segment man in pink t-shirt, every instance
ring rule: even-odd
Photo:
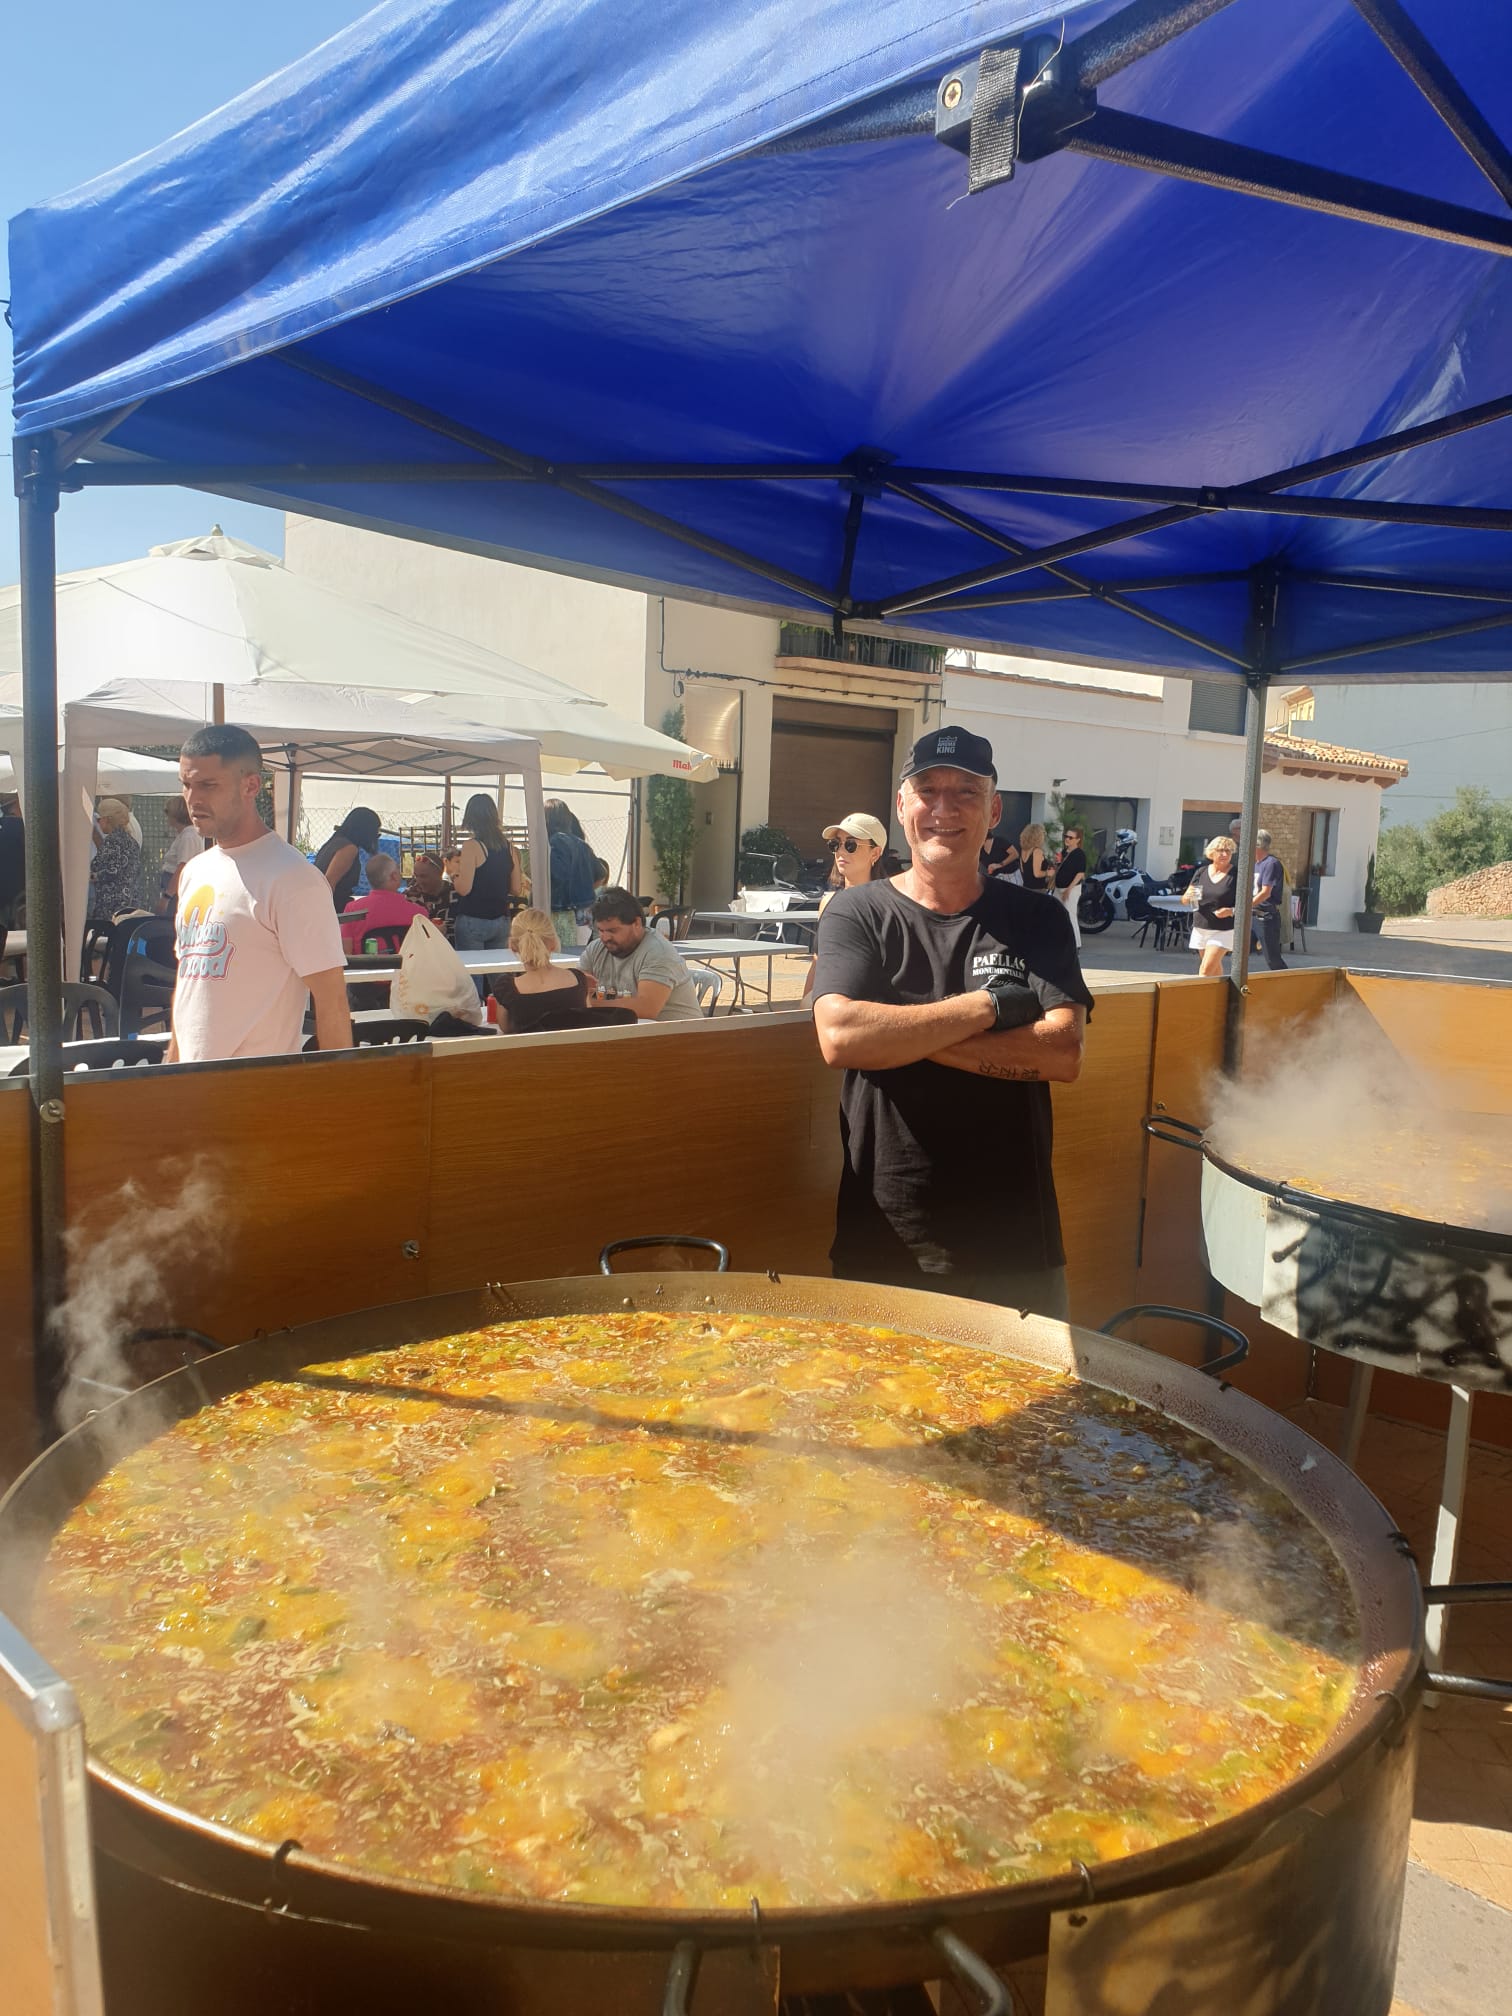
[[[302,1048],[306,1001],[313,1003],[318,1045],[323,1050],[351,1047],[353,1041],[340,930],[327,881],[299,852],[268,829],[255,808],[262,772],[261,750],[246,730],[227,724],[202,728],[182,746],[179,773],[192,826],[213,845],[183,868],[179,884],[177,912],[178,974],[168,1061],[193,1062],[296,1053]]]
[[[376,851],[367,858],[366,872],[370,887],[369,895],[354,898],[341,914],[341,936],[346,952],[353,954],[362,952],[365,934],[388,927],[407,928],[417,916],[426,914],[422,906],[405,897],[400,891],[401,870],[398,862],[387,854]]]

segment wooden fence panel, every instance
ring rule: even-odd
[[[0,1082],[0,1490],[13,1480],[35,1453],[33,1431],[30,1184],[30,1094],[23,1083]]]
[[[512,1041],[507,1055],[466,1052],[436,1060],[433,1117],[437,1196],[432,1228],[431,1281],[437,1292],[484,1282],[591,1272],[607,1239],[680,1231],[717,1238],[729,1245],[734,1269],[827,1274],[839,1164],[838,1077],[824,1068],[808,1018],[771,1017],[611,1035]]]
[[[1082,1075],[1074,1085],[1052,1087],[1055,1127],[1054,1170],[1066,1248],[1072,1319],[1093,1328],[1136,1298],[1144,1141],[1139,1125],[1148,1097],[1156,998],[1153,988],[1106,994],[1099,999],[1089,1027]],[[994,1171],[1011,1198],[1012,1144],[992,1144]]]

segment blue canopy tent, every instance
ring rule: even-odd
[[[1512,9],[1497,0],[787,0],[391,0],[309,57],[150,154],[11,223],[16,408],[33,777],[51,771],[53,518],[61,492],[99,485],[189,484],[541,566],[755,609],[1250,686],[1245,838],[1256,824],[1266,683],[1276,676],[1486,679],[1512,667],[1512,490],[1504,420],[1512,405]],[[57,986],[53,865],[33,849],[35,1031]],[[57,1051],[38,1039],[32,1081],[39,1114],[58,1096]],[[45,1192],[62,1182],[56,1126],[40,1121]],[[57,830],[39,794],[37,833]]]

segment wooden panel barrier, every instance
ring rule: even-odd
[[[1344,995],[1364,1008],[1406,1060],[1429,1071],[1446,1098],[1462,1110],[1494,1114],[1512,1114],[1512,990],[1505,985],[1437,982],[1425,979],[1342,975]]]
[[[30,1141],[30,1094],[25,1084],[0,1080],[0,1489],[29,1461],[33,1453],[33,1384],[31,1314]]]
[[[432,1201],[429,1136],[431,1061],[427,1055],[356,1051],[327,1058],[69,1079],[65,1093],[74,1306],[82,1329],[109,1320],[127,1328],[159,1321],[192,1326],[225,1343],[354,1308],[428,1293],[425,1259]],[[405,1243],[417,1245],[419,1258],[405,1258]]]
[[[736,1266],[825,1273],[839,1165],[838,1078],[821,1064],[807,1019],[783,1016],[459,1046],[434,1055],[382,1053],[71,1081],[67,1089],[68,1193],[82,1285],[127,1324],[154,1319],[188,1324],[228,1341],[350,1309],[486,1281],[592,1270],[605,1239],[672,1229],[726,1239]],[[1221,1066],[1226,984],[1185,979],[1105,993],[1095,1013],[1081,1082],[1055,1091],[1056,1159],[1076,1320],[1093,1326],[1136,1299],[1207,1309],[1212,1291],[1202,1255],[1198,1158],[1144,1141],[1137,1120],[1152,1106],[1205,1124],[1209,1083]],[[0,1090],[0,1482],[23,1460],[31,1395],[26,1092],[20,1086]],[[1429,1012],[1479,1103],[1512,1096],[1507,994],[1424,982],[1341,982],[1402,1044]],[[1341,983],[1331,970],[1254,976],[1252,1045],[1322,1012]],[[1306,1350],[1234,1308],[1257,1348],[1239,1383],[1275,1405],[1289,1406],[1306,1392]],[[1441,1401],[1432,1388],[1383,1375],[1377,1408],[1416,1419]],[[1016,1209],[1013,1142],[962,1143]],[[1512,1402],[1487,1400],[1477,1430],[1512,1443]],[[1170,1325],[1144,1340],[1187,1359],[1201,1347]],[[142,1257],[156,1264],[160,1285],[118,1279]],[[204,1195],[181,1198],[190,1177],[204,1178]],[[1344,1371],[1327,1360],[1323,1391]],[[86,1302],[85,1325],[105,1318]]]
[[[827,1274],[839,1164],[838,1078],[823,1067],[808,1018],[772,1017],[611,1034],[513,1040],[498,1056],[478,1049],[437,1059],[432,1077],[435,1206],[432,1217],[430,1281],[437,1293],[480,1282],[591,1272],[607,1239],[683,1231],[725,1241],[735,1269]]]
[[[1138,1127],[1148,1099],[1149,1063],[1155,1020],[1155,989],[1108,993],[1098,1000],[1090,1026],[1082,1075],[1074,1086],[1054,1086],[1055,1174],[1067,1255],[1072,1320],[1094,1328],[1136,1299],[1143,1138]],[[1005,1211],[1019,1202],[1013,1182],[1013,1143],[986,1142],[989,1177],[1003,1186]]]

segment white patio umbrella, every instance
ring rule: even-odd
[[[254,734],[270,767],[291,781],[301,773],[354,778],[440,776],[482,768],[491,776],[517,775],[523,783],[533,869],[548,861],[539,747],[532,738],[448,715],[438,708],[404,706],[389,695],[354,689],[268,685],[225,686],[226,717]],[[65,755],[60,789],[66,971],[76,970],[87,898],[89,814],[96,793],[99,750],[120,742],[180,742],[211,718],[211,692],[207,683],[120,678],[68,700],[62,708]],[[7,711],[0,715],[0,747],[19,753],[21,716]]]
[[[202,683],[208,689],[300,685],[379,690],[426,718],[434,708],[536,740],[545,769],[566,775],[595,762],[616,779],[666,773],[704,782],[718,774],[714,759],[615,711],[586,693],[489,650],[308,581],[265,552],[217,530],[207,536],[155,548],[143,559],[59,576],[57,591],[59,694],[63,706],[109,679]],[[0,588],[0,704],[21,704],[19,587]]]
[[[177,763],[108,746],[98,751],[97,775],[99,791],[128,796],[167,797],[180,795]],[[0,753],[0,792],[20,791],[19,770],[8,754]],[[0,709],[0,718],[9,718],[20,724],[19,710]]]

